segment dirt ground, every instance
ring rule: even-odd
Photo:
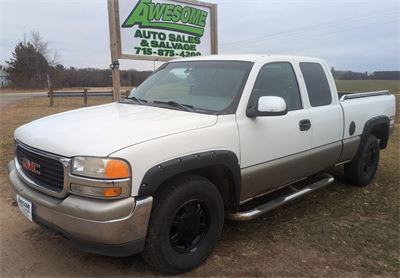
[[[252,276],[275,277],[335,277],[339,276],[354,277],[368,277],[373,276],[400,277],[400,223],[399,212],[400,204],[399,137],[399,124],[397,124],[388,148],[382,152],[380,165],[376,178],[370,186],[363,188],[354,187],[343,182],[340,178],[332,185],[291,204],[276,210],[250,222],[236,222],[226,221],[221,241],[205,264],[183,276]],[[96,276],[100,277],[137,276],[157,276],[161,275],[147,266],[140,255],[119,259],[83,253],[71,247],[62,237],[44,230],[35,224],[28,221],[13,204],[6,175],[6,166],[12,155],[12,132],[17,126],[43,116],[79,107],[82,100],[57,100],[53,108],[48,107],[48,98],[37,98],[30,100],[23,100],[1,109],[0,174],[0,250],[1,277],[57,277]],[[92,105],[104,102],[104,100],[89,100]],[[397,103],[399,109],[399,97]]]

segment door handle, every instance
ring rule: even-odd
[[[311,121],[308,119],[303,119],[305,120],[301,120],[299,123],[299,125],[300,131],[308,131],[311,127]]]

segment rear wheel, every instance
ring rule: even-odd
[[[184,272],[196,267],[203,263],[213,250],[220,236],[222,230],[224,219],[224,207],[222,198],[218,190],[211,182],[204,178],[196,175],[186,175],[170,182],[164,185],[160,192],[156,194],[148,231],[145,248],[143,255],[144,259],[152,266],[160,272],[168,274],[175,274]]]
[[[375,135],[370,135],[367,140],[366,144],[364,145],[358,158],[349,163],[345,165],[344,170],[345,178],[350,182],[355,185],[360,186],[366,186],[371,182],[375,175],[378,167],[380,154],[380,148],[378,140]]]

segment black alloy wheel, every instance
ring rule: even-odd
[[[365,154],[363,163],[362,168],[365,174],[368,174],[373,170],[377,163],[377,151],[374,145],[375,144],[370,144],[367,149]]]
[[[358,186],[365,186],[369,184],[373,179],[376,173],[378,167],[380,154],[380,147],[378,139],[373,135],[369,135],[369,136],[365,143],[361,148],[355,159],[349,163],[345,164],[344,169],[345,178],[351,183]]]
[[[178,210],[171,224],[170,231],[170,241],[171,245],[177,252],[185,254],[186,253],[192,253],[196,251],[207,233],[209,226],[209,214],[203,202],[199,200],[191,200],[181,206]]]
[[[152,211],[147,233],[145,247],[142,254],[146,262],[162,273],[167,274],[176,274],[188,271],[202,264],[212,252],[220,237],[224,222],[224,203],[221,194],[215,185],[207,179],[201,176],[193,174],[186,174],[175,178],[162,185],[161,189],[155,194]]]

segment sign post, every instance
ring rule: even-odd
[[[116,31],[117,29],[115,15],[115,1],[111,0],[108,0],[109,24],[110,42],[111,58],[111,62],[110,67],[112,71],[113,95],[113,101],[119,101],[120,97],[120,82],[119,61],[120,56],[119,51],[119,44],[117,35]]]
[[[119,59],[124,59],[156,61],[168,61],[172,59],[217,54],[218,50],[217,19],[217,5],[193,0],[108,0],[109,21],[110,29],[110,44],[111,52],[114,101],[119,100],[120,92]]]

